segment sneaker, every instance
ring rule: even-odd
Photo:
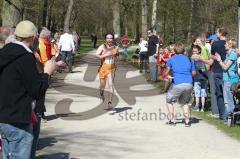
[[[166,123],[167,125],[176,126],[176,122],[174,122],[170,120],[167,122]]]
[[[104,95],[104,91],[100,91],[100,99],[103,103],[105,99]]]
[[[201,109],[201,112],[204,112],[204,109]]]

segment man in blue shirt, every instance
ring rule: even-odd
[[[175,122],[175,118],[173,104],[171,103],[178,101],[181,106],[183,110],[183,114],[185,118],[185,126],[190,126],[190,116],[189,107],[187,103],[189,102],[191,98],[191,94],[193,87],[192,82],[193,84],[193,81],[192,76],[196,75],[195,64],[194,66],[194,61],[184,55],[184,47],[182,43],[176,43],[174,47],[174,48],[176,55],[169,59],[166,65],[167,67],[167,71],[168,73],[171,68],[173,72],[173,81],[174,81],[172,86],[169,90],[166,98],[169,121],[168,120],[167,124],[173,125],[177,124]]]

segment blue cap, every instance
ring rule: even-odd
[[[217,35],[216,34],[212,34],[207,40],[212,41],[217,41],[218,39]]]

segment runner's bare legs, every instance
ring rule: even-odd
[[[105,99],[104,95],[104,91],[106,84],[106,80],[104,79],[100,79],[100,89],[99,87],[100,93],[100,97],[103,102]]]
[[[112,101],[114,92],[113,83],[113,77],[111,73],[110,73],[107,78],[107,82],[110,94],[109,92],[109,98],[108,107],[111,108]]]

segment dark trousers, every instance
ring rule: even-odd
[[[62,61],[66,63],[68,67],[68,71],[71,72],[72,72],[73,59],[73,55],[71,51],[63,51],[61,52],[62,56]]]
[[[214,74],[213,72],[208,72],[208,78],[210,87],[211,99],[211,110],[212,114],[219,114],[219,112],[217,104],[217,100],[215,92],[216,91],[215,89]]]
[[[147,65],[148,61],[147,52],[140,52],[139,56],[140,58],[140,70],[141,72],[144,68],[145,72],[147,69]]]
[[[223,119],[224,117],[225,112],[225,108],[223,94],[223,86],[222,73],[214,73],[215,89],[215,93],[217,101],[217,104],[219,112],[219,117]]]
[[[41,115],[37,113],[36,116],[38,121],[36,125],[33,126],[33,140],[31,152],[31,159],[35,159],[35,156],[38,144],[40,131],[41,123]]]

